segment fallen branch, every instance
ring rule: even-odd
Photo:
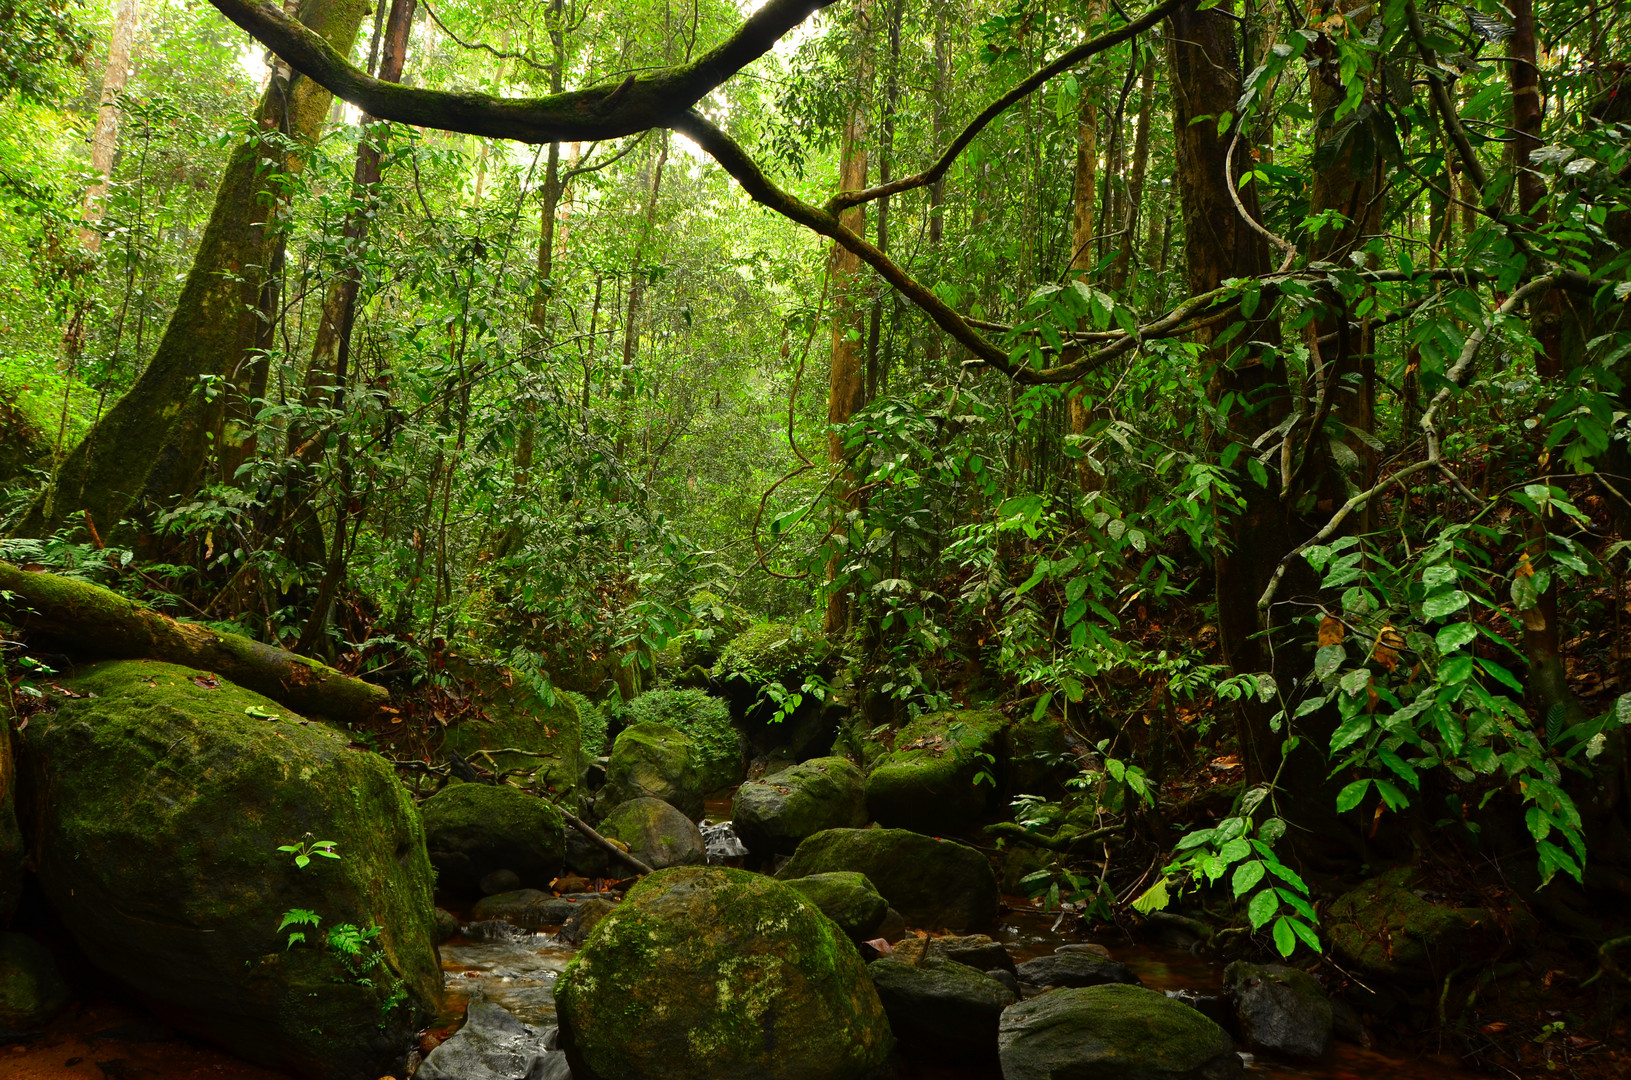
[[[0,561],[0,617],[31,639],[49,641],[72,653],[108,658],[158,660],[205,670],[272,699],[302,715],[336,723],[367,724],[389,706],[389,693],[383,688],[342,673],[322,663],[252,639],[177,620],[99,586],[58,575],[26,571]]]
[[[650,875],[656,871],[632,854],[614,844],[578,817],[557,804],[557,808],[566,822],[595,844],[614,857],[624,862],[642,874]]]
[[[1063,838],[1052,837],[1029,831],[1019,824],[1011,822],[998,822],[985,827],[984,832],[989,836],[1006,838],[1060,853],[1073,853],[1079,846],[1120,832],[1124,826],[1113,825]]]

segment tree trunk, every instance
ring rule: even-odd
[[[862,364],[862,337],[865,327],[859,293],[860,258],[835,242],[829,260],[829,290],[833,301],[828,424],[835,427],[846,423],[864,404],[865,385]],[[838,188],[842,191],[863,189],[867,185],[869,118],[867,93],[872,77],[867,25],[871,6],[864,2],[857,13],[861,28],[857,36],[859,56],[855,81],[856,94],[843,130]],[[829,593],[824,628],[829,635],[842,633],[848,625],[850,613],[849,594],[835,589]],[[847,473],[835,485],[837,515],[844,516],[854,505],[854,482]],[[855,206],[842,211],[840,223],[852,232],[863,236],[865,228],[864,206]],[[829,460],[835,469],[844,470],[846,459],[841,437],[835,429],[829,435]],[[839,556],[835,554],[827,564],[827,580],[830,584],[837,576]]]
[[[130,70],[133,45],[139,19],[139,0],[120,0],[114,18],[96,125],[91,142],[91,166],[98,178],[88,189],[83,203],[82,218],[86,223],[79,235],[83,247],[92,254],[100,252],[103,236],[93,225],[100,220],[105,210],[105,201],[114,161],[120,117],[119,96],[125,88]]]
[[[949,123],[947,104],[950,65],[948,16],[945,4],[935,6],[934,51],[934,83],[931,124],[933,145],[937,150],[944,145]],[[932,258],[936,258],[944,238],[944,216],[945,182],[943,176],[930,185],[928,200],[929,205],[928,238]],[[927,366],[931,372],[938,370],[943,355],[944,335],[938,327],[930,323],[926,351]]]
[[[1071,277],[1086,282],[1096,262],[1093,241],[1095,234],[1098,150],[1098,109],[1084,76],[1079,89],[1076,155],[1072,200],[1073,210],[1069,269]],[[1067,389],[1067,420],[1070,433],[1075,436],[1084,435],[1090,423],[1092,411],[1079,384]],[[1102,479],[1084,455],[1077,459],[1078,484],[1083,492],[1092,491],[1102,486]],[[1090,24],[1097,22],[1103,9],[1097,0],[1088,5],[1087,19]]]
[[[1153,53],[1146,58],[1141,77],[1140,100],[1133,154],[1127,187],[1125,212],[1117,257],[1111,269],[1108,284],[1109,291],[1118,294],[1125,288],[1131,269],[1147,172],[1150,128],[1153,108],[1155,60]]]
[[[1229,136],[1210,121],[1192,122],[1241,97],[1239,46],[1234,21],[1219,9],[1199,11],[1191,0],[1171,16],[1167,46],[1172,89],[1176,176],[1181,199],[1189,291],[1193,295],[1212,290],[1227,278],[1256,276],[1270,270],[1265,241],[1243,221],[1231,198],[1226,170]],[[1236,673],[1268,672],[1272,661],[1258,632],[1256,603],[1276,565],[1291,545],[1291,521],[1278,495],[1255,484],[1241,467],[1234,476],[1247,505],[1224,523],[1214,557],[1220,645],[1226,663]],[[1213,345],[1218,329],[1197,331],[1204,367],[1210,371],[1209,398],[1216,404],[1230,394],[1239,403],[1229,418],[1233,436],[1247,443],[1277,424],[1287,408],[1283,375],[1265,366],[1257,355],[1233,345]],[[1259,782],[1275,775],[1280,757],[1277,740],[1267,726],[1267,710],[1248,704],[1241,709],[1240,746],[1252,779]],[[1238,193],[1248,214],[1258,215],[1255,184]],[[1264,324],[1239,336],[1238,341],[1260,340],[1273,328]],[[1232,173],[1237,179],[1247,158],[1241,147]]]
[[[63,462],[57,484],[36,499],[16,531],[19,536],[43,536],[88,517],[104,537],[110,534],[145,495],[164,502],[191,490],[201,477],[210,435],[220,414],[222,387],[259,339],[261,291],[281,245],[281,233],[269,224],[278,199],[268,181],[299,168],[298,158],[278,150],[272,141],[253,137],[235,151],[226,168],[197,253],[161,342],[135,385],[107,412]],[[315,83],[279,65],[258,108],[257,125],[265,132],[279,131],[302,143],[314,140],[329,109],[330,94]],[[303,0],[299,18],[343,54],[350,54],[366,5],[365,0]]]

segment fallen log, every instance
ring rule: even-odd
[[[177,620],[99,586],[50,573],[30,572],[0,561],[0,619],[14,626],[28,641],[54,644],[70,654],[118,659],[152,659],[205,670],[272,699],[304,716],[340,724],[363,725],[377,718],[390,702],[386,689],[342,673],[322,663],[252,639]]]
[[[568,824],[610,855],[635,869],[638,873],[647,875],[655,873],[654,869],[628,851],[622,849],[611,842],[581,819],[558,805],[557,809]]]

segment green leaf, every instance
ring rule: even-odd
[[[1301,920],[1288,917],[1288,921],[1292,929],[1308,948],[1316,953],[1321,953],[1323,949],[1318,936],[1311,926]]]
[[[1296,947],[1296,935],[1290,927],[1288,918],[1283,916],[1275,921],[1273,928],[1273,936],[1277,949],[1283,957],[1289,957]]]
[[[1470,597],[1464,592],[1457,589],[1449,592],[1435,594],[1426,598],[1422,604],[1423,615],[1430,619],[1441,619],[1467,606]]]
[[[1218,856],[1226,865],[1235,863],[1247,856],[1251,850],[1250,844],[1245,839],[1234,839],[1225,844],[1219,851]]]
[[[1371,676],[1368,670],[1361,668],[1347,672],[1342,678],[1339,685],[1344,692],[1350,696],[1354,696],[1365,690],[1371,682]]]
[[[1305,895],[1309,892],[1307,885],[1296,872],[1276,859],[1268,863],[1268,870],[1277,877]]]
[[[1525,692],[1521,683],[1514,674],[1504,667],[1491,661],[1480,658],[1478,664],[1485,672],[1520,696]]]
[[[1254,895],[1248,906],[1248,915],[1254,930],[1259,929],[1275,915],[1279,907],[1279,898],[1272,888],[1265,888]]]
[[[1323,680],[1336,672],[1346,658],[1345,647],[1339,643],[1320,647],[1316,655],[1314,666],[1314,674],[1317,679]]]
[[[1337,797],[1336,806],[1339,812],[1346,812],[1355,808],[1361,803],[1372,781],[1368,779],[1353,782],[1343,788]]]
[[[1259,860],[1254,860],[1240,864],[1235,871],[1231,881],[1233,896],[1238,899],[1253,888],[1263,879],[1265,872],[1263,862]]]
[[[1434,640],[1437,648],[1443,655],[1457,651],[1472,641],[1477,635],[1476,627],[1472,623],[1463,622],[1450,624],[1441,628],[1437,633]]]
[[[1153,885],[1138,897],[1133,900],[1131,907],[1140,914],[1147,915],[1155,911],[1165,909],[1170,901],[1168,889],[1169,881],[1164,875]]]
[[[1373,726],[1373,718],[1363,712],[1346,721],[1333,733],[1330,747],[1333,754],[1341,751],[1369,733]]]

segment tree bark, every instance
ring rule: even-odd
[[[86,223],[80,230],[79,237],[83,247],[93,254],[100,251],[103,236],[94,226],[102,218],[115,155],[120,117],[119,96],[126,86],[130,69],[134,39],[139,21],[139,0],[119,0],[114,18],[96,125],[91,141],[91,168],[99,177],[86,192],[81,216]]]
[[[229,160],[197,253],[168,326],[150,362],[133,387],[109,410],[62,463],[57,485],[36,499],[16,531],[19,536],[44,536],[87,515],[104,537],[112,533],[145,493],[165,501],[190,490],[199,478],[223,386],[259,338],[261,290],[282,239],[270,222],[277,198],[268,189],[268,178],[299,168],[297,158],[278,149],[271,140],[255,137],[242,144]],[[259,128],[308,142],[316,136],[329,108],[330,93],[305,76],[275,73],[256,113]],[[351,51],[367,0],[303,0],[299,18],[343,54]]]
[[[1073,212],[1069,269],[1071,277],[1086,282],[1096,262],[1093,243],[1096,221],[1096,207],[1098,148],[1098,112],[1093,93],[1087,85],[1084,77],[1079,87],[1076,156],[1072,200]],[[1067,390],[1067,420],[1070,433],[1075,436],[1083,436],[1090,424],[1092,411],[1079,384]],[[1078,485],[1084,493],[1102,487],[1102,480],[1085,455],[1077,459]],[[1097,0],[1090,0],[1087,11],[1088,23],[1096,22],[1102,14],[1102,4]]]
[[[0,561],[0,618],[16,627],[27,639],[48,642],[78,655],[131,659],[149,659],[189,666],[211,672],[272,699],[305,716],[337,723],[365,724],[377,719],[390,703],[387,690],[291,653],[244,637],[177,620],[93,584],[51,574],[27,572]]]
[[[828,425],[844,425],[864,404],[865,383],[862,362],[863,311],[859,297],[860,258],[847,248],[835,242],[829,261],[829,289],[833,302],[830,361]],[[859,52],[854,83],[856,94],[844,127],[840,155],[839,191],[859,190],[867,187],[869,119],[868,89],[872,78],[868,21],[872,6],[864,1],[857,13],[860,26],[855,40]],[[840,434],[835,429],[829,433],[829,462],[845,475],[836,483],[836,513],[841,517],[854,507],[854,484],[846,469],[846,457]],[[830,636],[844,632],[850,617],[850,596],[836,588],[829,593],[825,618],[825,630]],[[839,214],[840,225],[858,235],[865,234],[865,208],[856,205]],[[841,556],[835,554],[827,564],[827,582],[835,581]]]
[[[1155,59],[1153,53],[1146,58],[1141,77],[1140,99],[1133,153],[1127,187],[1125,212],[1117,257],[1111,269],[1108,290],[1118,295],[1125,287],[1131,271],[1133,253],[1135,248],[1148,165],[1150,128],[1153,110]]]

